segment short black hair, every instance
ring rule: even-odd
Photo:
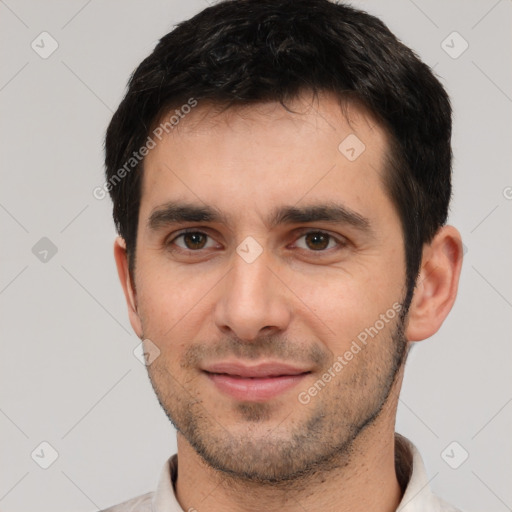
[[[364,106],[386,131],[389,141],[384,184],[401,220],[405,245],[407,287],[406,304],[410,302],[421,263],[423,245],[430,242],[437,231],[446,222],[451,194],[451,108],[448,95],[429,67],[410,49],[399,41],[381,20],[351,6],[326,0],[224,0],[202,11],[161,38],[154,50],[138,67],[130,78],[126,94],[114,115],[107,130],[105,145],[106,183],[113,202],[113,215],[118,233],[125,239],[131,271],[135,266],[135,251],[144,158],[132,156],[145,144],[155,124],[165,113],[182,104],[205,100],[229,107],[275,100],[283,105],[307,91],[333,93],[343,102],[353,102]]]

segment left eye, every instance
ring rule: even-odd
[[[304,239],[305,243],[305,247],[299,247],[303,249],[315,251],[324,251],[332,248],[338,245],[343,245],[329,234],[321,231],[311,231],[302,235],[298,240]]]

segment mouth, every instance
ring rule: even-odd
[[[293,388],[312,372],[308,369],[301,368],[277,362],[271,362],[250,366],[232,362],[226,362],[209,366],[202,370],[219,391],[240,401],[248,401],[263,402],[275,397]]]

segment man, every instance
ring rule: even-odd
[[[322,0],[234,0],[209,7],[162,38],[152,54],[142,62],[130,80],[128,92],[111,121],[106,138],[106,187],[112,197],[119,236],[114,244],[115,257],[133,328],[143,342],[149,376],[160,404],[176,428],[178,452],[166,463],[156,490],[107,510],[112,511],[392,511],[455,511],[431,493],[421,458],[413,444],[394,432],[397,405],[407,353],[414,342],[430,337],[438,330],[455,301],[462,259],[461,238],[456,228],[445,225],[451,191],[451,109],[447,94],[428,68],[376,18],[347,6]]]

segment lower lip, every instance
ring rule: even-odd
[[[205,372],[208,377],[217,387],[221,391],[239,400],[250,401],[265,401],[285,392],[295,386],[306,377],[309,373],[304,373],[297,375],[291,375],[274,377],[256,378],[249,378],[233,376],[225,374],[216,374]]]

